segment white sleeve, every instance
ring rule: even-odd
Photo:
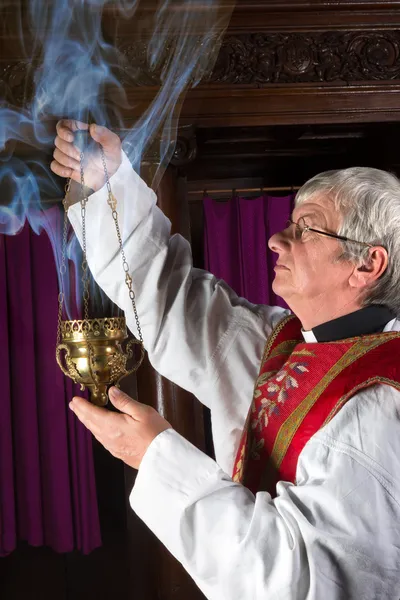
[[[209,600],[371,600],[397,597],[400,566],[400,524],[399,493],[391,483],[389,471],[377,468],[374,460],[348,444],[313,438],[303,451],[301,463],[301,484],[278,483],[276,499],[263,492],[254,496],[247,488],[235,483],[210,459],[170,428],[155,438],[144,457],[130,498],[132,508],[183,565]],[[384,465],[394,474],[399,472],[399,421],[397,417],[397,437],[391,440],[380,439],[380,451],[386,443],[393,463]],[[356,433],[359,424],[348,421],[344,428]]]
[[[250,330],[251,341],[247,344],[243,338],[237,348],[241,351],[246,346],[249,362],[258,365],[261,359],[260,348],[277,320],[286,312],[278,307],[258,307],[240,298],[223,282],[204,271],[193,268],[190,244],[180,235],[170,236],[171,223],[156,205],[156,195],[133,170],[127,157],[123,154],[123,161],[118,171],[110,180],[112,191],[118,202],[117,208],[125,252],[133,282],[139,319],[145,344],[151,363],[160,373],[197,396],[203,403],[208,404],[207,386],[211,385],[214,379],[222,375],[214,357],[224,356],[223,346],[228,348],[244,323],[242,339]],[[114,222],[107,201],[107,189],[105,187],[89,197],[86,213],[87,251],[89,267],[96,281],[113,302],[125,311],[128,327],[136,334],[135,320],[126,285]],[[78,239],[82,245],[82,234],[80,204],[70,207],[68,214]],[[255,339],[263,338],[257,346]]]

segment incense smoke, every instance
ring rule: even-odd
[[[223,0],[164,0],[160,2],[148,43],[148,68],[160,74],[160,86],[152,104],[129,130],[122,116],[128,107],[128,101],[120,80],[122,70],[128,86],[137,76],[137,70],[126,68],[120,50],[104,39],[102,28],[105,11],[113,8],[120,19],[135,19],[138,7],[137,0],[30,0],[28,13],[22,5],[13,0],[12,4],[3,2],[3,15],[7,15],[7,8],[18,26],[20,41],[26,60],[39,61],[34,75],[34,90],[29,105],[19,109],[3,101],[0,106],[0,183],[2,194],[0,209],[0,233],[16,235],[27,221],[37,234],[44,229],[51,240],[57,267],[60,259],[62,228],[62,211],[60,204],[63,182],[52,174],[49,167],[55,134],[55,123],[60,118],[74,118],[86,122],[89,116],[97,123],[124,131],[124,147],[135,169],[140,173],[140,163],[148,148],[158,140],[161,170],[172,156],[176,134],[177,120],[185,91],[196,84],[212,69],[231,10],[223,7]],[[22,144],[36,159],[22,159],[16,151]],[[68,255],[79,263],[77,244],[69,242]]]

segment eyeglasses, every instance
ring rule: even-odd
[[[295,240],[301,240],[304,234],[309,231],[322,235],[337,239],[344,241],[358,244],[369,247],[373,247],[373,245],[369,243],[358,241],[339,235],[315,229],[307,225],[304,218],[300,216],[300,218],[296,223],[290,219],[287,221],[286,226],[295,225]]]

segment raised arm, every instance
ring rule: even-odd
[[[118,203],[117,208],[125,252],[133,281],[138,313],[145,345],[153,366],[161,373],[182,387],[191,391],[207,405],[207,386],[220,375],[222,347],[227,348],[236,340],[238,352],[243,352],[242,341],[239,332],[243,331],[242,338],[252,337],[252,342],[245,346],[249,359],[257,368],[265,340],[275,321],[282,317],[282,308],[259,308],[238,297],[224,282],[218,281],[209,273],[193,268],[190,244],[180,235],[170,236],[170,222],[156,205],[156,196],[133,170],[127,157],[122,152],[120,166],[110,179],[112,191]],[[87,208],[87,253],[90,269],[96,281],[105,292],[125,313],[129,328],[136,334],[135,320],[125,281],[120,252],[110,207],[107,203],[107,188],[86,175],[85,182],[97,191],[89,197]],[[80,205],[72,205],[69,210],[69,217],[80,242],[82,242]],[[78,163],[73,166],[75,180],[79,181]],[[252,381],[247,395],[250,403]]]

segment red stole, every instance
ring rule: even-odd
[[[289,316],[279,323],[268,339],[255,388],[252,402],[239,446],[233,472],[234,481],[240,482],[254,492],[265,490],[276,496],[276,483],[281,480],[295,483],[296,470],[299,454],[309,439],[322,427],[332,419],[348,399],[361,389],[377,383],[387,384],[400,389],[400,332],[389,332],[363,336],[327,343],[304,343],[301,333],[301,323],[295,316]]]

